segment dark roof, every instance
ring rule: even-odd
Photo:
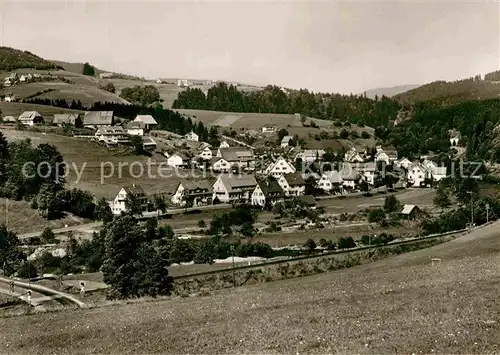
[[[260,188],[266,197],[272,195],[279,195],[284,196],[284,192],[283,190],[276,180],[262,180],[258,182],[258,184]]]
[[[210,181],[206,180],[201,180],[197,181],[191,180],[183,180],[179,182],[179,185],[182,184],[185,190],[189,191],[202,190],[208,191],[212,191],[212,184]]]
[[[131,121],[127,123],[125,127],[128,129],[145,129],[146,125],[147,124],[141,121]]]
[[[297,173],[291,173],[285,174],[283,175],[287,182],[290,186],[305,185],[305,182],[303,178],[302,179],[302,174],[299,172],[295,172]]]
[[[222,156],[225,160],[229,162],[232,161],[250,161],[254,159],[253,153],[251,149],[242,147],[231,147],[227,148],[220,148],[220,152]]]
[[[113,111],[89,111],[85,113],[83,120],[83,124],[86,125],[112,125],[113,121]]]
[[[144,196],[146,195],[142,187],[141,187],[137,185],[133,184],[134,185],[126,186],[124,188],[128,195],[129,194],[136,196]]]
[[[61,114],[54,114],[54,118],[52,122],[54,124],[60,124],[64,123],[68,124],[72,124],[74,125],[76,121],[79,117],[79,114],[73,113],[65,113]]]

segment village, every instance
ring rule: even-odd
[[[367,193],[372,189],[383,187],[387,189],[431,187],[447,176],[447,168],[438,164],[425,156],[416,161],[398,155],[396,150],[378,145],[361,151],[354,147],[344,152],[332,152],[338,156],[342,154],[341,159],[331,160],[332,151],[328,149],[303,149],[296,137],[272,124],[264,124],[256,134],[266,138],[267,149],[256,148],[239,140],[222,135],[219,146],[212,146],[206,142],[201,142],[198,134],[192,131],[183,136],[170,132],[157,129],[157,121],[150,115],[137,115],[135,119],[128,121],[114,117],[113,111],[88,111],[83,114],[75,113],[55,114],[51,117],[44,117],[36,111],[24,111],[17,117],[4,115],[2,124],[23,129],[42,129],[46,127],[72,127],[75,139],[89,139],[110,148],[130,145],[132,140],[139,139],[145,153],[164,158],[163,164],[186,178],[180,180],[173,191],[165,191],[161,194],[168,197],[168,206],[181,208],[223,204],[248,204],[260,208],[271,210],[275,204],[297,197],[322,198],[332,198]],[[131,186],[123,186],[115,198],[109,201],[113,214],[120,215],[126,211],[125,202],[129,194],[137,193],[146,212],[150,194],[142,188],[139,180]],[[459,137],[450,134],[450,146],[457,146]]]

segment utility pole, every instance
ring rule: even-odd
[[[486,214],[487,224],[489,221],[489,210],[490,206],[489,203],[486,203],[485,206],[486,210]]]
[[[471,191],[467,191],[468,195],[469,193],[471,197],[471,223],[470,228],[472,229],[474,224],[474,220],[473,205],[473,192]]]
[[[232,258],[232,271],[233,283],[233,287],[236,287],[235,272],[234,254],[234,247],[232,244],[231,248]]]

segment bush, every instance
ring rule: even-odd
[[[24,279],[29,279],[37,277],[38,273],[38,271],[36,267],[33,263],[29,261],[25,261],[20,267],[17,273],[17,277]]]
[[[56,239],[55,236],[55,235],[52,230],[48,227],[46,227],[40,236],[41,241],[45,244],[47,244],[54,243]]]
[[[310,238],[306,241],[305,246],[308,250],[309,251],[311,252],[315,250],[317,246],[313,239]]]
[[[198,223],[198,227],[201,228],[205,228],[206,226],[206,224],[204,220],[199,220]]]
[[[371,138],[371,136],[367,131],[363,131],[361,134],[361,136],[363,139],[367,139]]]
[[[370,212],[368,216],[368,220],[370,223],[374,223],[382,221],[386,216],[384,210],[380,208],[378,208],[371,211]]]
[[[338,242],[338,249],[345,249],[352,248],[356,247],[356,243],[354,241],[352,237],[345,237],[347,238],[341,237]]]

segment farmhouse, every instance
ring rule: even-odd
[[[408,170],[408,174],[407,178],[409,183],[416,187],[420,187],[426,179],[430,177],[430,173],[428,169],[422,164],[419,162],[415,162],[410,166]]]
[[[450,145],[453,146],[458,146],[460,139],[460,134],[458,133],[452,133],[450,136]]]
[[[33,126],[36,124],[42,123],[43,121],[43,116],[39,113],[36,111],[25,111],[19,116],[18,121],[25,125],[29,126]]]
[[[265,207],[266,206],[272,206],[278,202],[284,201],[285,194],[283,190],[276,180],[262,180],[264,181],[259,181],[252,194],[251,199],[251,204],[255,206]]]
[[[76,127],[80,127],[82,123],[82,121],[79,114],[73,113],[64,113],[62,114],[54,114],[54,117],[52,123],[54,125],[61,126],[65,124],[67,125],[71,125]]]
[[[376,147],[377,151],[375,155],[374,159],[376,163],[383,162],[387,165],[389,165],[391,161],[388,154],[380,147]]]
[[[213,190],[213,202],[217,200],[224,203],[236,203],[240,202],[245,203],[250,201],[250,198],[257,184],[255,177],[250,175],[245,175],[231,176],[227,174],[220,174],[212,186]]]
[[[219,146],[219,148],[228,148],[231,146],[226,142],[228,141],[222,141]]]
[[[197,141],[195,142],[199,141],[199,136],[195,133],[192,131],[190,132],[184,136],[184,139],[190,141]]]
[[[124,144],[129,142],[129,137],[122,127],[115,126],[111,127],[102,127],[98,128],[95,134],[95,138],[100,142],[105,143],[109,145]]]
[[[344,160],[347,162],[352,162],[350,163],[359,162],[363,162],[364,160],[357,151],[355,147],[352,147],[350,150],[345,153]]]
[[[179,182],[171,199],[172,203],[176,205],[185,206],[197,206],[210,204],[212,200],[213,191],[210,182],[206,180],[198,181],[188,180],[184,180]]]
[[[127,134],[132,135],[143,136],[146,128],[146,124],[144,122],[135,120],[127,123],[125,127],[127,130]]]
[[[337,171],[334,170],[330,171],[324,172],[320,179],[318,183],[319,188],[323,190],[328,192],[333,190],[341,192],[343,191],[343,180],[341,174]]]
[[[207,147],[203,148],[198,156],[200,158],[204,160],[210,160],[216,156],[218,151],[218,149],[213,149],[209,146],[205,146]]]
[[[281,148],[285,148],[289,147],[291,142],[292,142],[293,138],[292,136],[288,135],[282,138],[280,145]]]
[[[228,148],[219,148],[217,152],[217,158],[223,157],[231,166],[231,168],[238,168],[248,170],[253,170],[255,167],[255,161],[253,152],[251,149],[242,147],[232,147]]]
[[[186,163],[187,158],[182,154],[180,153],[175,153],[173,154],[167,158],[167,165],[168,165],[175,168],[180,167],[185,165]]]
[[[10,95],[6,95],[4,98],[4,101],[7,102],[14,102],[18,99],[17,98],[15,95],[11,94]]]
[[[144,129],[148,131],[157,127],[157,121],[150,115],[137,115],[133,122],[139,122],[145,125]]]
[[[286,196],[300,196],[305,194],[305,182],[302,177],[301,173],[290,173],[281,175],[278,179],[278,183],[284,191]]]
[[[312,163],[318,160],[322,159],[322,158],[325,153],[325,151],[321,149],[322,150],[305,150],[301,152],[300,152],[296,155],[295,159],[301,159],[303,163],[311,164]]]
[[[265,133],[273,133],[277,131],[277,126],[273,124],[264,124],[266,125],[262,126],[262,132]]]
[[[88,127],[92,128],[106,126],[112,126],[114,123],[114,116],[113,111],[89,111],[84,114],[83,123],[84,127]]]
[[[296,170],[294,166],[288,162],[282,157],[280,157],[276,162],[272,163],[267,167],[265,171],[265,175],[270,175],[276,178],[277,178],[283,174],[294,173],[295,173]]]
[[[147,208],[148,199],[144,191],[140,186],[133,184],[132,186],[124,187],[121,189],[113,201],[110,202],[110,206],[113,214],[115,215],[119,215],[123,212],[126,212],[126,204],[125,202],[129,196],[133,196],[138,199],[143,211]]]

